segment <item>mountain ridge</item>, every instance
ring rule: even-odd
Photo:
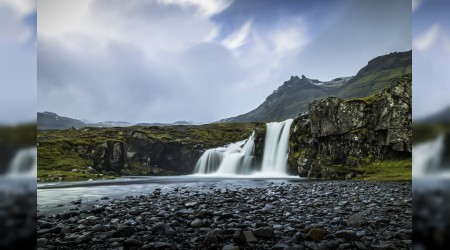
[[[141,126],[161,126],[184,125],[193,125],[193,122],[183,121],[178,121],[171,123],[137,123],[135,124],[123,121],[107,121],[92,123],[80,120],[59,115],[53,112],[46,111],[42,112],[37,112],[37,129],[42,130],[60,130],[72,128],[93,127],[118,127]]]
[[[266,99],[263,103],[253,110],[241,115],[220,120],[216,123],[227,122],[263,122],[278,121],[293,117],[308,110],[309,103],[320,98],[332,96],[343,98],[357,98],[367,96],[377,92],[389,86],[392,78],[401,76],[412,72],[412,50],[403,52],[396,52],[376,57],[369,61],[366,66],[360,69],[355,76],[339,77],[327,82],[322,82],[316,79],[310,79],[303,75],[300,79],[298,76],[293,76],[270,95]]]

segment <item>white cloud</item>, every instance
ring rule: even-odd
[[[60,35],[62,33],[67,32],[71,32],[78,25],[80,25],[81,20],[85,17],[88,7],[92,1],[90,0],[66,1],[42,0],[38,0],[38,6],[39,11],[38,18],[38,26],[37,28],[39,33],[48,36]]]
[[[0,0],[0,41],[17,42],[24,42],[28,40],[33,32],[33,28],[27,23],[25,18],[30,14],[36,10],[35,1],[31,0]]]
[[[307,35],[306,28],[303,24],[277,30],[273,34],[272,39],[275,45],[275,52],[283,52],[295,49],[299,50],[309,43],[309,36]]]
[[[17,16],[23,17],[36,10],[36,1],[32,0],[0,0],[0,7],[9,7],[13,9],[19,15]]]
[[[202,14],[208,16],[210,16],[221,12],[232,4],[232,0],[158,0],[166,4],[175,4],[181,6],[185,8],[194,7]]]
[[[422,2],[422,0],[412,0],[412,11],[414,12],[421,6]]]
[[[223,45],[229,49],[233,50],[242,46],[246,43],[247,38],[250,33],[252,24],[252,21],[247,21],[242,27],[235,32],[231,34],[226,38],[222,41],[222,45]]]
[[[424,33],[413,39],[413,47],[414,49],[419,51],[424,52],[431,48],[436,41],[439,35],[440,31],[440,24],[438,23],[434,23],[431,27],[427,29]]]

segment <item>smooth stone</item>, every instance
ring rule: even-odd
[[[257,240],[257,239],[253,233],[251,232],[253,231],[243,231],[243,233],[246,239],[246,242],[256,242]]]
[[[254,230],[253,229],[253,233],[256,237],[269,238],[273,238],[274,236],[274,230],[272,228],[266,227],[262,227],[264,228],[258,228]]]
[[[217,236],[215,231],[214,230],[210,230],[206,235],[203,242],[206,246],[211,246],[217,244],[218,242]]]
[[[111,231],[107,232],[99,232],[94,234],[94,238],[100,239],[101,240],[105,240],[112,237],[115,232],[114,231]]]
[[[289,246],[283,250],[304,250],[305,248],[304,246],[300,245],[296,245],[292,246]]]
[[[99,224],[95,225],[91,227],[91,231],[95,233],[98,232],[102,232],[106,231],[104,226]]]
[[[123,243],[124,246],[131,247],[135,246],[140,247],[144,244],[140,241],[135,239],[126,239]]]
[[[202,220],[198,219],[196,219],[192,222],[191,223],[191,227],[196,228],[200,228],[204,225],[203,224]]]
[[[122,237],[128,237],[134,234],[135,230],[133,227],[129,226],[120,225],[118,226],[117,227],[117,234]]]
[[[319,241],[323,239],[328,233],[327,231],[320,228],[312,228],[308,233],[306,236],[306,237],[315,241]]]
[[[287,248],[289,246],[283,243],[279,242],[278,243],[271,247],[271,249],[278,250],[283,250]]]
[[[237,245],[244,244],[248,241],[247,240],[246,237],[242,231],[243,230],[237,229],[239,230],[236,230],[233,234],[232,238],[234,243],[239,244]]]
[[[355,242],[356,247],[360,250],[366,250],[367,248],[362,242],[356,241]]]
[[[353,225],[360,226],[366,224],[367,221],[366,220],[361,214],[357,214],[350,216],[347,221],[349,225]]]
[[[228,244],[224,246],[223,246],[222,250],[240,250],[239,246],[237,246],[233,244]]]
[[[336,232],[335,235],[336,238],[342,238],[348,241],[355,241],[359,239],[354,231],[348,230],[340,230]]]
[[[49,241],[47,238],[41,238],[37,239],[37,246],[40,247],[44,247],[48,245]]]

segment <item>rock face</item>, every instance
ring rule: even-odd
[[[250,123],[242,124],[225,124],[210,124],[194,126],[160,126],[142,127],[90,128],[71,129],[58,131],[38,131],[38,160],[39,164],[38,173],[38,178],[45,181],[56,176],[50,177],[40,175],[39,170],[58,171],[63,166],[70,170],[62,177],[65,181],[71,178],[88,179],[103,175],[176,175],[193,173],[197,161],[206,149],[221,146],[248,138],[252,131],[258,127],[263,127],[263,124]],[[62,164],[68,164],[67,168]]]
[[[354,173],[345,168],[358,166],[379,160],[407,159],[411,157],[411,90],[412,76],[410,74],[394,79],[391,86],[376,94],[369,97],[346,100],[339,98],[331,97],[314,101],[309,106],[309,114],[305,114],[296,118],[291,128],[289,164],[291,173],[297,172],[301,177],[326,178],[351,178]]]

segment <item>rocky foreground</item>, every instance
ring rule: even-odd
[[[111,201],[108,205],[98,205],[86,210],[73,210],[65,213],[47,216],[39,215],[37,220],[38,248],[43,249],[412,249],[412,203],[410,182],[374,182],[334,181],[332,182],[285,183],[272,183],[264,186],[238,189],[230,185],[220,189],[214,184],[202,187],[182,187],[159,190],[146,195]]]

